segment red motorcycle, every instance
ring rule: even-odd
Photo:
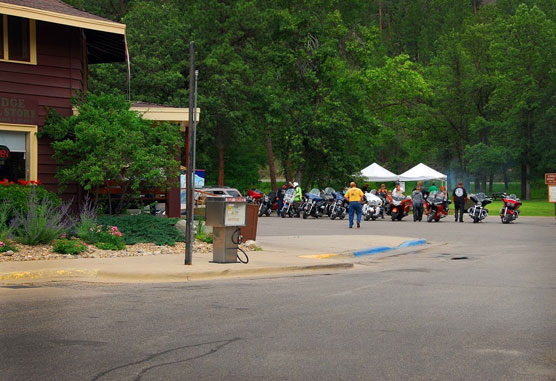
[[[445,200],[443,193],[437,193],[429,195],[424,204],[425,208],[425,213],[428,217],[427,218],[427,222],[432,222],[433,220],[437,222],[448,215],[449,209],[450,200]]]
[[[264,194],[260,190],[256,189],[249,189],[247,192],[247,196],[246,198],[248,203],[255,203],[260,204],[262,201]]]
[[[518,210],[522,203],[518,197],[514,194],[509,195],[505,194],[501,197],[504,205],[500,212],[501,221],[503,224],[507,224],[517,219],[519,215],[520,211]]]
[[[394,195],[391,196],[390,209],[388,214],[390,214],[392,221],[396,220],[401,221],[403,217],[408,215],[412,205],[411,197],[407,196],[409,197]]]

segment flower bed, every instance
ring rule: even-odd
[[[127,257],[169,254],[174,255],[185,255],[185,243],[179,242],[174,246],[159,246],[152,243],[140,243],[132,245],[128,245],[125,250],[103,250],[98,248],[94,245],[87,245],[87,250],[79,254],[63,254],[55,253],[52,249],[54,245],[37,245],[31,246],[15,244],[17,251],[0,253],[0,262],[15,261],[57,260],[63,259],[86,258],[104,258]],[[210,255],[212,252],[212,245],[200,241],[196,241],[194,247],[195,253],[200,253]]]

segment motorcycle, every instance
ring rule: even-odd
[[[256,189],[249,189],[247,192],[246,201],[249,203],[261,203],[264,195],[260,190]]]
[[[333,194],[335,201],[331,211],[330,218],[332,220],[336,219],[337,217],[341,219],[342,220],[344,219],[347,213],[347,201],[346,201],[343,193],[341,192],[334,192]]]
[[[309,215],[317,218],[326,213],[326,203],[325,199],[321,195],[320,190],[315,188],[310,191],[310,192],[305,194],[306,201],[303,211],[303,219],[307,219]]]
[[[390,204],[390,213],[392,221],[396,220],[401,221],[403,217],[408,215],[409,212],[412,205],[412,200],[410,196],[404,197],[406,196],[392,195],[392,200]]]
[[[331,214],[335,204],[335,199],[334,195],[335,191],[332,187],[328,187],[324,189],[324,192],[321,192],[321,196],[325,199],[326,203],[326,214],[327,214],[329,218]]]
[[[503,208],[500,210],[500,214],[501,220],[503,224],[507,224],[517,219],[520,213],[519,208],[522,204],[519,198],[514,194],[509,195],[505,194],[501,197],[504,204]]]
[[[286,191],[283,201],[283,206],[280,213],[282,218],[284,218],[287,216],[292,217],[297,216],[299,215],[299,211],[294,202],[295,196],[295,192],[293,188],[291,188]]]
[[[486,205],[492,202],[492,199],[483,193],[479,193],[475,194],[472,194],[469,196],[471,200],[475,205],[468,209],[468,215],[473,219],[473,223],[476,223],[484,219],[488,216],[488,209],[485,208]]]
[[[428,196],[425,202],[425,213],[428,217],[427,218],[427,222],[432,222],[433,220],[437,222],[448,215],[449,209],[450,200],[444,200],[444,195],[441,193],[435,193]]]
[[[368,192],[364,194],[366,202],[363,206],[362,211],[364,218],[367,221],[371,219],[375,220],[380,217],[383,212],[382,207],[383,209],[383,199],[372,193]]]
[[[264,215],[269,216],[272,214],[273,210],[277,210],[277,199],[276,192],[272,191],[267,195],[263,195],[262,200],[259,206],[259,210],[258,214],[260,218]]]

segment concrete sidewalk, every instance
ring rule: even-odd
[[[221,264],[212,262],[212,253],[206,254],[194,253],[192,265],[184,266],[185,255],[158,255],[135,257],[113,258],[69,259],[45,261],[5,262],[0,263],[0,284],[28,283],[41,281],[64,280],[74,280],[96,282],[178,282],[207,279],[239,277],[298,272],[337,270],[353,268],[353,264],[346,260],[354,251],[382,246],[396,247],[404,242],[416,238],[385,236],[306,236],[262,236],[257,242],[264,250],[247,252],[250,260],[248,264],[236,263]]]

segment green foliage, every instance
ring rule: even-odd
[[[151,242],[160,245],[174,245],[177,241],[181,242],[185,241],[184,235],[177,230],[174,225],[177,223],[178,219],[156,217],[149,214],[141,214],[137,215],[113,216],[101,216],[97,219],[99,224],[106,225],[117,226],[124,238],[126,244],[132,244],[146,242]]]
[[[60,239],[54,241],[52,251],[63,254],[71,254],[73,255],[78,254],[87,250],[87,245],[80,240],[75,238],[69,239],[64,238]]]
[[[10,250],[15,252],[18,251],[17,249],[7,237],[0,235],[0,253],[10,251]]]
[[[57,161],[64,164],[56,173],[61,183],[77,182],[87,190],[102,186],[110,180],[116,181],[121,187],[123,194],[114,213],[120,211],[129,199],[138,193],[140,188],[161,187],[174,184],[177,180],[179,163],[175,160],[180,128],[168,123],[154,123],[144,119],[137,113],[130,110],[130,104],[121,96],[114,94],[88,95],[75,100],[80,114],[62,118],[51,109],[41,134],[54,138],[52,145],[55,152],[54,156]]]
[[[116,226],[108,227],[101,230],[98,234],[96,241],[96,246],[101,249],[106,250],[122,250],[126,248],[126,243],[122,235],[118,230]]]
[[[207,243],[213,243],[213,235],[211,234],[207,234],[205,230],[205,226],[202,218],[199,218],[198,221],[195,239],[200,240]]]
[[[48,200],[49,204],[55,207],[60,206],[61,202],[60,198],[54,193],[48,191],[41,186],[37,185],[31,185],[9,184],[6,186],[0,186],[0,200],[2,200],[2,205],[0,208],[0,215],[4,220],[0,226],[5,225],[9,225],[10,220],[18,213],[19,215],[23,215],[27,214],[30,199],[32,194],[36,203],[40,203],[44,200]]]
[[[96,219],[90,216],[85,215],[81,215],[80,219],[75,228],[77,236],[84,241],[89,244],[93,244],[97,242],[100,231],[97,232],[97,228],[99,231],[100,229],[97,224]]]
[[[202,112],[197,134],[197,167],[207,169],[207,183],[216,184],[222,173],[224,184],[243,190],[257,182],[261,170],[276,162],[283,171],[278,176],[296,180],[304,186],[344,185],[360,169],[375,161],[398,173],[422,161],[467,183],[471,175],[484,185],[491,175],[509,182],[521,174],[525,184],[556,168],[556,8],[553,0],[433,0],[394,0],[364,1],[308,0],[301,2],[275,0],[197,1],[103,0],[96,2],[69,0],[74,5],[126,23],[129,48],[132,59],[131,99],[183,106],[188,104],[189,41],[195,41],[197,49],[196,66],[199,71],[199,106]],[[94,92],[127,89],[125,64],[92,66],[90,88]]]

